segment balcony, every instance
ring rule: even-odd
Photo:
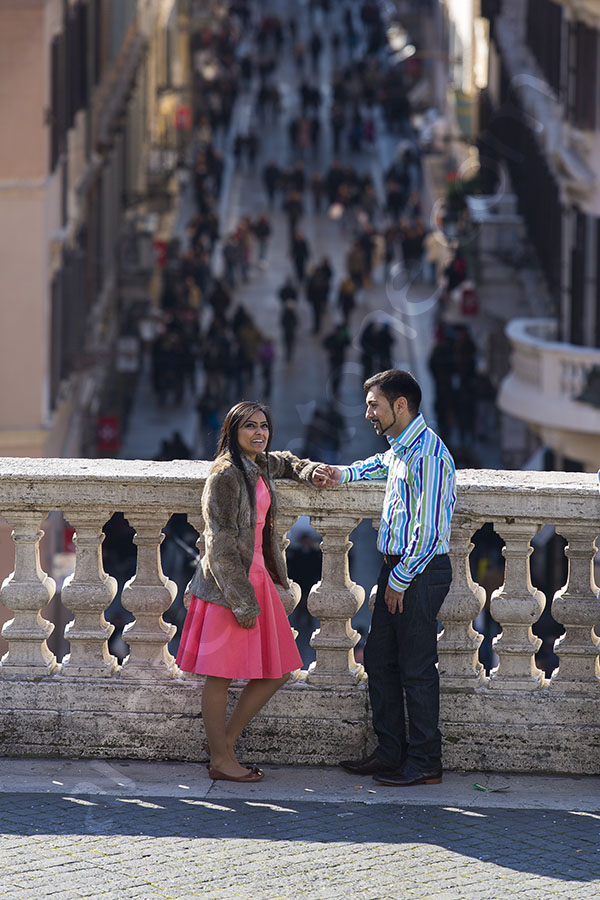
[[[577,346],[556,341],[558,327],[555,319],[516,319],[509,323],[506,330],[512,349],[511,371],[502,384],[497,403],[502,411],[526,422],[532,431],[538,434],[542,441],[559,454],[582,462],[587,471],[597,471],[600,459],[600,408],[576,400],[585,386],[588,375],[594,366],[600,366],[600,349]]]
[[[201,677],[181,674],[167,648],[174,629],[161,618],[174,596],[175,585],[163,575],[160,563],[161,530],[173,512],[185,513],[198,532],[202,532],[200,498],[209,463],[5,458],[0,471],[0,514],[13,531],[15,571],[3,582],[0,601],[13,615],[1,631],[9,647],[0,664],[0,755],[11,756],[118,757],[191,760],[202,759],[204,739],[200,709]],[[594,475],[461,470],[451,546],[454,580],[440,614],[443,629],[439,641],[445,763],[447,767],[529,772],[600,773],[599,639],[593,629],[600,621],[599,593],[592,574],[596,535],[600,530],[600,500]],[[360,755],[372,744],[365,677],[352,652],[358,638],[349,621],[363,601],[363,590],[349,579],[349,535],[363,518],[377,524],[383,497],[383,484],[359,484],[323,491],[283,481],[279,486],[282,529],[288,529],[299,515],[306,514],[323,539],[323,575],[309,596],[309,608],[321,623],[312,638],[317,660],[308,671],[299,671],[244,733],[244,755],[269,763],[330,764],[342,756]],[[551,600],[553,616],[567,629],[557,648],[559,667],[548,680],[533,658],[539,642],[530,629],[542,613],[546,597],[530,583],[531,538],[549,523],[567,540],[568,579]],[[40,526],[52,510],[60,510],[76,531],[75,571],[62,587],[61,602],[75,614],[64,635],[70,643],[70,654],[59,663],[46,644],[53,627],[40,613],[55,592],[55,582],[40,567]],[[123,604],[136,618],[125,636],[131,652],[121,665],[107,648],[112,627],[103,616],[115,592],[117,582],[104,572],[101,560],[102,526],[114,511],[122,511],[136,532],[137,571],[123,589]],[[471,625],[485,602],[485,589],[471,579],[469,561],[472,534],[489,521],[504,541],[505,581],[491,596],[491,612],[503,630],[496,644],[498,667],[487,677],[476,656],[481,637]],[[298,591],[293,589],[283,598],[289,613],[297,601]]]

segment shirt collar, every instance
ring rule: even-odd
[[[400,435],[394,438],[388,436],[388,440],[393,451],[398,453],[411,447],[426,429],[426,423],[421,413],[419,413],[404,430]]]

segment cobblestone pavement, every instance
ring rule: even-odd
[[[10,900],[78,900],[85,897],[148,900],[201,897],[205,900],[304,898],[330,900],[360,895],[365,900],[430,897],[439,900],[493,900],[515,896],[544,900],[549,897],[596,898],[600,890],[600,814],[584,811],[409,805],[399,798],[392,802],[362,803],[276,801],[217,797],[212,799],[96,794],[0,793],[0,897]]]

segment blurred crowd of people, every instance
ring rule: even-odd
[[[153,389],[160,405],[181,403],[187,391],[194,394],[198,411],[197,455],[211,457],[223,407],[248,392],[269,401],[276,359],[295,367],[298,338],[310,329],[328,364],[328,395],[339,398],[349,350],[358,350],[363,377],[394,364],[394,337],[391,317],[382,312],[356,318],[366,289],[401,272],[405,280],[421,281],[440,291],[438,339],[429,361],[436,388],[435,408],[439,429],[452,444],[467,446],[473,435],[476,410],[493,408],[492,390],[474,360],[464,365],[464,347],[473,345],[466,325],[453,323],[447,313],[460,285],[467,279],[466,262],[458,247],[450,247],[440,229],[428,230],[422,206],[421,160],[408,119],[410,108],[402,70],[391,66],[383,50],[387,41],[379,3],[345,3],[341,10],[327,2],[310,2],[308,17],[265,15],[251,2],[230,3],[229,15],[196,38],[195,53],[210,53],[217,64],[209,80],[199,85],[194,116],[194,155],[190,169],[196,211],[188,225],[188,249],[171,257],[163,272],[161,313],[151,351]],[[239,300],[239,290],[251,279],[253,270],[267,268],[274,227],[282,214],[286,221],[289,273],[277,291],[281,310],[267,332],[257,326],[255,313]],[[258,179],[264,192],[264,204],[223,233],[218,210],[229,149],[234,168]],[[341,269],[333,263],[325,247],[311,247],[305,228],[307,216],[326,216],[338,226],[347,248]],[[367,153],[376,140],[377,122],[399,133],[396,155],[376,185]],[[267,123],[288,136],[281,159],[262,148],[260,132]],[[231,135],[233,104],[242,92],[252,107],[248,125]],[[295,94],[282,103],[280,65],[292,55],[296,72]],[[322,59],[328,53],[330,84],[325,84]]]
[[[193,395],[199,422],[193,447],[175,431],[156,451],[157,460],[213,457],[224,409],[245,395],[269,402],[277,362],[301,373],[305,360],[297,346],[309,331],[328,366],[328,389],[306,424],[301,453],[333,464],[339,461],[348,432],[339,400],[349,352],[357,353],[363,378],[394,365],[394,333],[392,317],[382,311],[359,316],[365,293],[377,282],[393,282],[394,275],[430,285],[438,310],[436,336],[428,362],[434,383],[437,430],[464,464],[474,440],[486,441],[496,431],[494,389],[480,363],[464,311],[470,272],[460,246],[450,244],[439,228],[429,229],[423,208],[421,159],[409,122],[408,67],[393,67],[384,52],[387,41],[380,3],[310,0],[303,18],[262,13],[260,3],[242,0],[229,4],[229,14],[194,38],[193,51],[197,59],[192,157],[185,163],[195,203],[185,248],[171,247],[162,274],[161,304],[146,344],[153,389],[159,406],[178,404]],[[267,330],[258,326],[256,312],[241,301],[242,289],[258,271],[269,267],[272,236],[283,218],[289,273],[276,288],[278,311]],[[320,573],[320,551],[311,532],[294,542],[288,554],[289,573],[302,587],[302,599],[294,614],[296,627],[309,634],[314,623],[305,606],[308,593]],[[240,215],[234,227],[225,226],[218,212],[228,168],[255,179],[263,198],[251,214]],[[307,225],[310,215],[337,223],[346,251],[334,261],[326,246],[311,246]],[[184,583],[196,535],[174,519],[164,545],[181,569]],[[398,152],[376,182],[372,154],[382,128],[395,134]],[[282,95],[280,66],[291,58],[296,78],[291,97]],[[242,95],[253,106],[245,125],[233,127],[236,100]],[[282,136],[279,157],[263,134],[273,128]],[[171,614],[179,625],[184,611],[180,602]],[[307,642],[301,653],[308,662],[312,654]],[[325,56],[331,81],[325,82]]]
[[[376,113],[379,107],[387,120],[407,119],[408,105],[397,71],[394,79],[379,54],[385,35],[377,3],[349,4],[334,18],[331,3],[310,3],[308,29],[293,16],[262,15],[250,2],[230,4],[229,15],[196,39],[195,53],[208,54],[217,67],[199,86],[194,133],[194,157],[190,172],[196,211],[189,224],[189,249],[169,259],[163,271],[161,311],[151,349],[152,383],[159,405],[181,403],[187,391],[197,392],[199,455],[211,456],[222,408],[249,389],[269,400],[277,355],[293,366],[299,327],[309,316],[312,333],[319,339],[329,367],[331,392],[337,398],[353,333],[353,316],[363,290],[372,284],[373,270],[383,265],[385,275],[397,260],[409,264],[422,256],[425,237],[420,200],[420,163],[412,143],[407,139],[385,177],[384,195],[379,197],[372,177],[358,163],[365,146],[374,145]],[[250,126],[230,137],[234,167],[251,174],[259,166],[266,204],[253,215],[242,215],[234,228],[222,234],[218,210],[226,163],[223,151],[235,101],[240,92],[251,93],[253,109]],[[283,212],[287,221],[290,274],[278,291],[281,307],[279,320],[267,335],[257,327],[253,313],[237,300],[236,291],[249,280],[253,267],[267,268],[275,210]],[[344,271],[335,273],[327,253],[314,254],[302,227],[305,215],[330,215],[348,241]],[[388,321],[369,321],[358,337],[365,378],[377,367],[391,366],[393,335]],[[267,121],[287,130],[289,145],[284,159],[264,159],[257,127]],[[285,117],[276,73],[283,56],[292,52],[297,76],[297,100]],[[320,71],[323,52],[332,54],[331,100],[328,104]],[[321,169],[323,129],[329,127],[334,159]],[[333,24],[326,36],[314,23],[317,10]],[[335,325],[322,336],[324,321]]]

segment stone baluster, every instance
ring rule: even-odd
[[[378,585],[376,582],[372,587],[369,593],[368,604],[368,609],[372,617],[374,610],[378,589]]]
[[[277,586],[277,587],[286,613],[289,617],[301,599],[301,589],[299,585],[288,578],[290,586],[288,590]],[[278,514],[278,528],[283,536],[281,542],[281,549],[285,560],[285,551],[290,542],[287,536],[287,533],[298,517],[293,515]],[[295,635],[297,638],[297,631]]]
[[[288,578],[289,584],[289,588],[285,589],[278,585],[276,586],[287,616],[290,616],[300,601],[302,593],[300,585]],[[297,519],[296,515],[287,515],[279,513],[277,522],[280,532],[283,536],[281,542],[281,548],[285,560],[285,551],[290,542],[287,536],[287,533]],[[306,671],[300,668],[291,674],[291,682],[304,681],[306,678]],[[298,630],[292,627],[291,629],[295,639],[298,637]]]
[[[188,515],[188,521],[198,533],[198,537],[196,541],[197,559],[200,560],[204,556],[205,550],[204,524],[202,516],[199,510],[195,516]],[[188,608],[191,597],[188,585],[184,594],[184,605]]]
[[[348,553],[352,545],[347,536],[359,523],[361,519],[337,516],[333,517],[311,517],[312,524],[323,536],[321,547],[323,554],[322,577],[320,582],[312,588],[308,598],[308,608],[311,614],[320,620],[320,628],[313,636],[311,644],[316,650],[316,660],[309,669],[307,681],[314,684],[327,685],[353,684],[365,678],[363,667],[355,662],[353,649],[359,639],[358,633],[352,628],[350,618],[356,614],[364,599],[364,589],[351,581],[349,576]]]
[[[567,584],[555,594],[552,607],[553,617],[565,627],[566,633],[555,641],[555,651],[559,657],[559,669],[554,674],[551,684],[553,688],[580,692],[591,691],[597,692],[600,687],[598,675],[598,656],[600,640],[592,628],[600,621],[600,605],[598,601],[598,588],[594,581],[593,562],[596,552],[595,542],[589,536],[594,533],[594,523],[582,521],[570,523],[560,527],[560,534],[569,541],[564,553],[568,559],[568,573]]]
[[[438,644],[440,674],[445,685],[460,688],[472,688],[485,680],[484,668],[479,661],[477,652],[483,637],[473,629],[472,623],[485,604],[485,589],[471,578],[469,558],[473,547],[471,536],[478,526],[455,516],[453,520],[449,555],[451,559],[453,576],[450,589],[443,603],[439,616],[444,629]]]
[[[3,510],[3,516],[12,528],[11,536],[15,544],[15,571],[3,581],[0,595],[2,602],[15,616],[2,627],[2,635],[9,643],[8,653],[4,656],[0,670],[3,675],[28,675],[51,674],[59,668],[55,655],[48,649],[47,640],[55,626],[43,617],[41,611],[55,595],[55,581],[40,568],[39,542],[44,533],[38,526],[45,517],[44,513],[38,512]]]
[[[491,595],[491,613],[503,629],[494,648],[499,656],[499,669],[490,680],[490,687],[525,690],[539,687],[545,682],[544,673],[536,667],[534,655],[541,644],[541,640],[533,635],[532,627],[543,611],[545,598],[542,592],[533,587],[531,582],[529,558],[532,552],[530,541],[536,527],[532,522],[513,519],[497,524],[497,529],[506,543],[502,551],[506,561],[504,584]]]
[[[165,576],[162,570],[160,554],[160,546],[164,538],[162,531],[164,517],[158,520],[155,515],[133,514],[129,518],[130,523],[136,530],[133,540],[138,549],[136,574],[124,587],[122,597],[123,606],[135,616],[135,621],[125,628],[123,638],[130,646],[130,655],[122,670],[122,677],[143,680],[175,677],[180,674],[174,658],[168,649],[168,643],[176,632],[176,626],[163,621],[162,615],[170,606],[177,594],[177,585]]]
[[[105,536],[101,527],[109,517],[109,512],[103,511],[90,515],[80,512],[66,513],[66,517],[75,530],[74,541],[76,549],[75,572],[65,580],[61,594],[62,604],[74,613],[74,620],[66,626],[65,637],[70,641],[70,652],[63,664],[63,675],[68,676],[103,677],[113,675],[119,668],[117,658],[108,651],[108,639],[114,631],[114,626],[105,619],[104,612],[115,596],[117,589],[116,579],[105,572],[103,566],[101,548]]]

